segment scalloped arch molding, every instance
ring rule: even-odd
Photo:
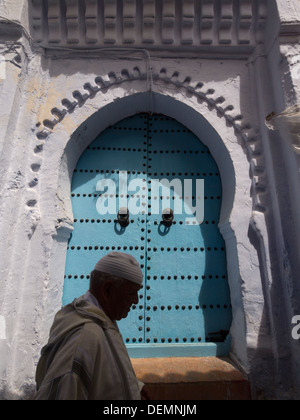
[[[164,67],[158,72],[151,74],[144,72],[137,66],[130,70],[125,68],[118,74],[112,71],[108,73],[107,77],[103,77],[98,76],[92,81],[87,82],[77,90],[72,92],[72,96],[68,97],[62,98],[60,108],[56,107],[51,109],[51,115],[47,118],[35,125],[40,128],[36,133],[37,139],[41,141],[41,144],[35,148],[35,152],[40,154],[43,150],[43,144],[51,139],[51,135],[67,116],[74,113],[77,108],[84,106],[87,100],[93,100],[99,93],[106,94],[109,90],[126,83],[143,82],[147,82],[148,87],[147,90],[149,94],[148,111],[153,111],[153,96],[157,94],[153,92],[153,88],[159,83],[185,93],[185,95],[207,105],[208,110],[216,112],[219,118],[223,119],[226,125],[232,128],[240,144],[247,156],[250,167],[250,177],[252,182],[253,210],[260,212],[265,212],[266,208],[262,199],[266,192],[265,181],[259,177],[264,174],[263,156],[260,152],[260,140],[257,129],[245,122],[243,117],[227,99],[213,89],[206,88],[205,84],[200,81],[192,81],[191,77],[185,76],[181,79],[179,72],[173,71],[170,75]],[[31,167],[37,175],[40,169],[39,165],[33,163]],[[30,200],[27,204],[32,208],[37,204],[34,200]],[[232,179],[231,186],[231,190],[235,187]],[[257,166],[257,158],[261,162]],[[225,212],[228,216],[229,208]],[[231,204],[234,199],[230,199]]]

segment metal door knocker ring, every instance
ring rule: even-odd
[[[130,224],[129,217],[129,212],[128,208],[124,207],[122,208],[120,208],[120,209],[117,216],[118,223],[119,223],[121,227],[126,228]]]
[[[174,213],[172,209],[168,208],[166,209],[164,209],[162,213],[162,224],[163,224],[167,227],[171,227],[173,223],[174,217]]]

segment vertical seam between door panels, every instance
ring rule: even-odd
[[[148,198],[149,196],[149,182],[148,184],[149,178],[149,145],[150,119],[150,115],[148,112],[147,117],[147,133],[146,162],[147,164],[146,169],[147,195],[147,206],[145,214],[146,218],[145,219],[146,223],[145,246],[145,279],[144,302],[144,343],[146,343],[146,331],[147,323],[146,325],[147,307],[147,285],[148,281],[147,277],[148,273],[148,221],[149,215],[148,217],[149,206],[148,208],[149,202]]]

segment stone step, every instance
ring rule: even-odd
[[[248,381],[238,369],[233,366],[229,359],[212,357],[196,358],[181,357],[183,358],[161,358],[139,359],[132,359],[132,363],[138,379],[145,383],[151,395],[153,400],[228,400],[251,400],[250,385]]]

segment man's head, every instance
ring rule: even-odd
[[[102,258],[96,265],[94,270],[91,274],[90,283],[90,292],[96,297],[106,314],[113,320],[120,320],[127,317],[132,305],[138,303],[138,292],[142,287],[143,275],[138,263],[132,256],[124,253],[113,252]]]

